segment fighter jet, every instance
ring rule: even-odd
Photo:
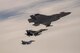
[[[49,16],[41,14],[30,15],[30,17],[32,18],[28,19],[29,23],[33,23],[31,22],[35,23],[32,25],[37,26],[39,26],[41,24],[45,25],[46,27],[51,26],[51,22],[59,20],[60,18],[68,15],[72,13],[70,12],[60,12],[59,14],[47,15]]]
[[[26,44],[28,45],[32,43],[33,42],[35,42],[35,40],[25,41],[21,40],[23,41],[21,41],[23,45],[27,45]]]
[[[30,30],[26,30],[27,33],[25,34],[30,37],[31,36],[36,36],[40,35],[42,31],[46,31],[48,29],[41,29],[37,31]]]

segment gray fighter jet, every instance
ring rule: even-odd
[[[23,41],[21,41],[23,45],[27,45],[26,44],[28,45],[32,43],[33,42],[35,42],[35,40],[25,41],[21,40]]]
[[[46,31],[48,29],[41,29],[37,31],[30,30],[26,30],[27,33],[25,34],[30,37],[31,36],[36,36],[40,35],[42,31]]]
[[[41,24],[45,25],[46,27],[51,26],[51,22],[56,21],[63,17],[68,15],[72,13],[70,12],[61,12],[58,14],[54,14],[49,16],[41,14],[30,15],[31,19],[28,19],[29,23],[33,23],[31,22],[35,23],[32,25],[37,26]]]

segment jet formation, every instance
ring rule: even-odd
[[[30,15],[31,18],[29,19],[28,20],[29,23],[34,23],[33,26],[39,26],[41,24],[45,25],[47,27],[51,26],[51,22],[56,21],[63,17],[68,15],[72,13],[70,12],[59,12],[61,13],[51,15],[47,15],[39,14]],[[38,36],[39,35],[44,31],[49,30],[47,29],[41,29],[36,31],[34,30],[26,30],[26,33],[25,34],[30,37],[31,36]],[[26,44],[28,45],[32,43],[32,42],[36,42],[34,41],[36,40],[24,41],[23,40],[21,41],[23,45],[27,45]]]

